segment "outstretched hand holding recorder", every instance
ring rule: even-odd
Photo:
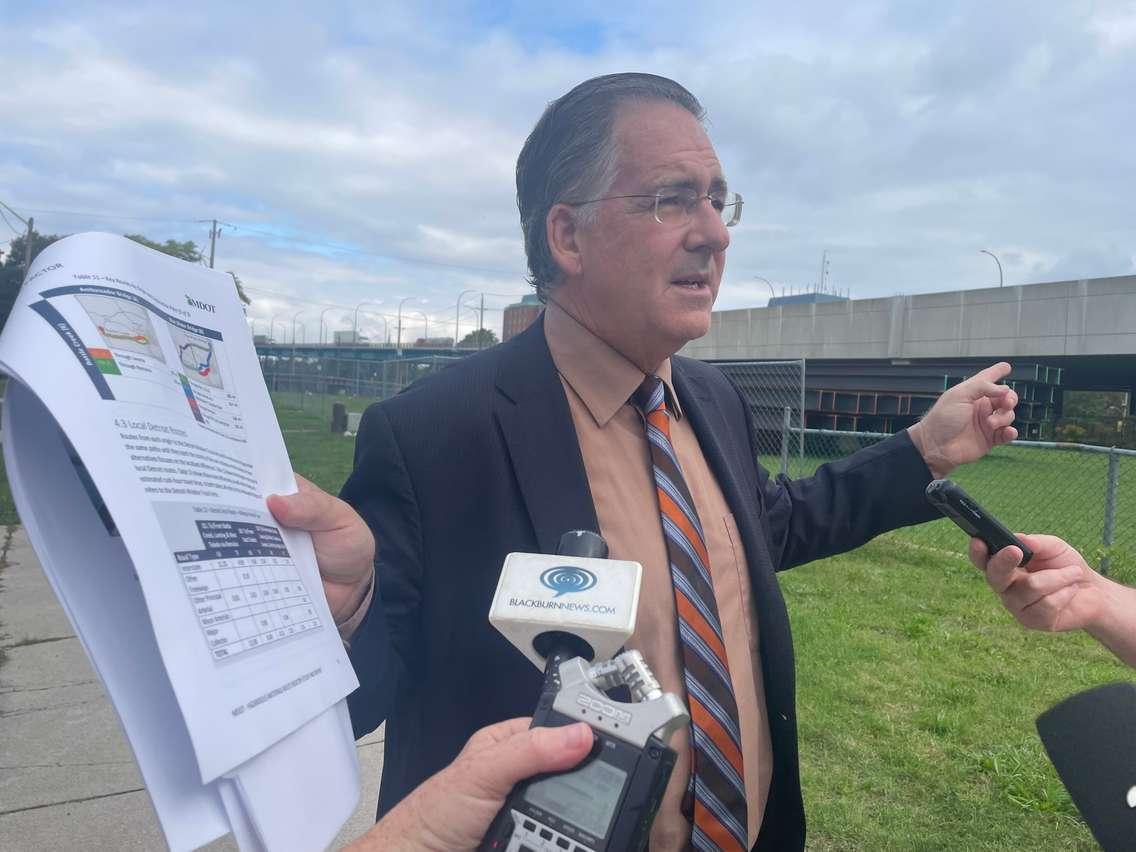
[[[1033,555],[1033,551],[995,517],[981,506],[956,483],[948,479],[933,480],[927,487],[926,496],[930,502],[971,537],[985,542],[990,556],[1010,545],[1021,549],[1022,557],[1017,566],[1026,567]]]

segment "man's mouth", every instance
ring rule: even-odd
[[[707,280],[705,276],[699,275],[694,275],[672,279],[671,283],[692,290],[697,290],[707,286]]]

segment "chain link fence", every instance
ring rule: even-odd
[[[372,403],[393,396],[414,381],[441,370],[461,358],[451,356],[425,356],[412,358],[379,360],[309,356],[301,352],[294,356],[277,356],[261,355],[260,360],[265,381],[276,405],[281,409],[301,411],[323,417],[330,424],[332,405],[343,402],[348,412],[361,412]]]
[[[1082,552],[1098,568],[1128,582],[1136,582],[1136,451],[1077,443],[1020,441],[995,449],[981,461],[960,468],[951,477],[1014,530],[1060,535]],[[889,437],[886,433],[808,428],[805,360],[721,363],[717,365],[738,386],[751,408],[760,463],[772,473],[797,478],[810,475],[820,464],[838,459]],[[440,355],[388,361],[314,357],[299,354],[295,357],[261,356],[263,374],[278,407],[316,414],[330,424],[332,405],[341,401],[349,412],[361,412],[372,402],[388,398],[416,380],[444,368],[458,359]],[[950,521],[942,520],[893,533],[917,545],[964,555],[967,539]]]
[[[1019,441],[996,448],[981,461],[959,468],[951,477],[1015,531],[1054,534],[1066,539],[1099,569],[1129,583],[1136,583],[1136,450],[1072,443]],[[752,410],[760,462],[772,473],[783,473],[791,478],[810,475],[818,466],[890,437],[885,433],[807,428],[806,389],[806,366],[804,361],[740,362],[717,364],[741,390]],[[894,535],[927,548],[965,554],[968,540],[950,521],[943,520],[898,531]]]

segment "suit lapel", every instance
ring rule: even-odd
[[[542,552],[554,554],[561,535],[569,530],[582,529],[600,532],[582,458],[568,403],[544,336],[543,317],[516,339],[512,353],[502,360],[496,380],[498,393],[494,408],[523,498]]]
[[[752,528],[750,512],[741,510],[753,508],[756,495],[743,489],[739,479],[740,463],[745,460],[730,457],[727,449],[733,445],[726,439],[731,434],[719,406],[703,383],[693,380],[680,359],[672,357],[672,373],[676,391],[683,404],[683,414],[689,418],[700,448],[710,467],[743,535],[755,532]],[[687,400],[693,400],[695,404],[687,405]]]

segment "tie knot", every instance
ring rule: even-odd
[[[632,402],[645,416],[665,407],[665,386],[661,379],[654,375],[647,375],[632,396]]]

